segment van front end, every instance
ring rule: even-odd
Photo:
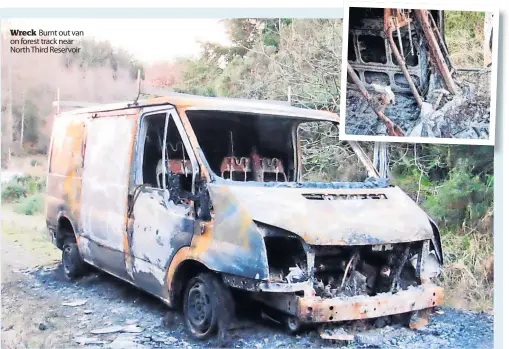
[[[396,187],[358,188],[340,188],[331,183],[330,188],[298,188],[292,183],[281,186],[261,185],[214,185],[210,186],[213,203],[216,193],[223,193],[214,208],[219,216],[223,215],[220,209],[229,207],[230,212],[239,211],[244,213],[242,221],[251,220],[249,226],[255,226],[262,242],[253,244],[262,248],[265,271],[256,273],[252,278],[224,273],[223,280],[228,286],[248,290],[256,300],[266,305],[294,333],[303,325],[326,325],[349,326],[354,323],[375,326],[396,322],[415,328],[426,325],[431,309],[444,304],[444,289],[436,284],[443,262],[439,233],[434,223],[409,197]],[[350,339],[350,335],[329,338]],[[229,198],[230,205],[223,204],[224,198]],[[235,219],[233,213],[229,219],[229,225]],[[229,235],[224,232],[219,233],[223,238]],[[232,232],[233,239],[239,235]],[[236,260],[243,260],[239,255]]]

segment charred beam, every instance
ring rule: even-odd
[[[395,27],[392,21],[386,19],[385,22],[387,26],[385,30],[386,35],[389,41],[390,46],[400,68],[408,83],[412,93],[419,107],[422,107],[422,99],[412,79],[404,61],[395,43],[393,38],[393,34]]]
[[[421,23],[422,28],[428,42],[431,54],[444,81],[449,92],[455,94],[457,91],[457,87],[453,80],[443,55],[433,31],[432,26],[429,20],[427,10],[416,10],[417,17]]]
[[[375,112],[379,118],[383,121],[387,128],[389,136],[403,136],[405,135],[401,128],[393,123],[381,110],[375,107],[369,94],[362,82],[358,77],[351,65],[347,61],[347,70],[350,77],[355,84],[359,89],[361,93],[366,100],[370,106]]]

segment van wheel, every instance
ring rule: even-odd
[[[62,264],[64,275],[68,280],[73,280],[79,277],[84,275],[87,269],[86,263],[82,258],[75,242],[66,242],[63,247],[62,254]]]
[[[284,324],[287,331],[292,334],[298,334],[301,329],[301,321],[295,316],[286,316],[284,320]]]
[[[208,338],[212,335],[217,332],[219,319],[222,315],[223,308],[222,301],[225,298],[222,292],[229,292],[212,273],[202,273],[197,276],[192,278],[188,284],[184,296],[183,309],[185,324],[190,333],[196,338],[201,340]]]

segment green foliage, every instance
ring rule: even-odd
[[[473,175],[471,171],[472,167],[467,165],[467,161],[464,161],[450,171],[447,179],[436,189],[434,195],[427,196],[424,202],[424,207],[429,210],[430,214],[440,221],[450,226],[466,225],[470,226],[485,216],[488,211],[493,204],[493,197],[492,176],[490,176],[488,182],[482,181],[479,175]]]
[[[291,91],[292,104],[309,108],[339,111],[341,50],[341,20],[253,19],[231,19],[226,22],[231,41],[235,44],[231,47],[224,47],[216,44],[202,43],[203,52],[200,58],[180,61],[182,67],[181,82],[175,89],[179,91],[211,96],[226,96],[258,99],[287,100],[289,87]]]
[[[488,146],[445,145],[423,144],[416,144],[414,145],[392,145],[390,149],[391,159],[391,179],[414,199],[418,201],[430,214],[442,224],[452,229],[461,226],[475,227],[479,221],[493,209],[493,148]]]
[[[452,60],[457,67],[463,67],[482,66],[484,61],[484,54],[483,50],[484,44],[484,12],[466,11],[445,11],[445,34]]]
[[[16,202],[31,195],[37,194],[41,192],[45,189],[45,181],[39,177],[34,176],[30,175],[24,176],[17,176],[8,182],[2,185],[2,191],[1,196],[3,201],[8,202]]]
[[[33,167],[37,166],[38,164],[39,166],[39,162],[35,159],[33,159],[30,161],[30,165]]]
[[[452,33],[460,31],[463,32],[467,32],[471,38],[475,38],[479,31],[482,31],[485,12],[469,11],[445,11],[445,27],[446,33]]]
[[[31,195],[23,199],[16,205],[14,209],[16,213],[27,215],[34,215],[43,212],[44,208],[44,195],[39,193],[40,194]]]
[[[7,202],[14,202],[26,196],[27,193],[23,185],[14,180],[12,180],[3,185],[2,186],[2,191],[1,193],[2,201]]]

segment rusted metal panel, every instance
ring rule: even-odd
[[[216,226],[218,233],[223,234],[225,239],[232,239],[226,234],[235,235],[235,240],[244,236],[233,229],[239,229],[241,220],[244,227],[250,227],[252,220],[278,227],[299,235],[309,244],[324,245],[362,245],[416,241],[432,238],[433,232],[428,217],[422,209],[399,188],[357,189],[269,188],[263,187],[210,184],[213,203],[220,192],[225,205],[214,206],[219,217],[225,218],[220,228]],[[308,194],[349,195],[382,194],[388,199],[380,200],[312,200],[303,196]],[[228,210],[227,213],[220,212],[223,208]]]
[[[208,185],[214,207],[215,214],[213,226],[193,238],[191,249],[193,258],[201,261],[211,269],[231,274],[260,280],[268,278],[268,273],[265,247],[262,236],[252,219],[249,213],[236,199],[232,192],[223,186]]]
[[[71,111],[65,113],[69,115],[88,113],[102,113],[106,111],[112,111],[121,110],[132,111],[138,108],[161,105],[171,105],[181,109],[196,110],[216,110],[277,116],[286,117],[292,117],[309,120],[320,120],[336,122],[340,122],[339,115],[329,112],[295,107],[284,104],[279,104],[264,101],[233,98],[207,97],[174,93],[169,96],[150,98],[138,101],[137,105],[135,106],[128,102],[115,104],[108,104],[90,108],[83,108]]]
[[[309,322],[333,322],[364,319],[404,313],[439,306],[444,304],[444,289],[435,285],[424,285],[392,294],[381,294],[374,296],[360,296],[354,297],[325,299],[317,297],[298,297],[298,317]]]
[[[130,250],[133,257],[133,265],[132,274],[136,283],[152,289],[154,293],[160,293],[164,287],[167,269],[173,257],[181,247],[190,245],[194,232],[194,220],[190,206],[176,205],[165,197],[165,191],[151,188],[142,189],[134,205],[132,216],[133,225],[129,232]]]
[[[109,262],[123,264],[124,240],[124,235],[126,227],[127,192],[130,169],[130,158],[133,135],[133,128],[136,118],[132,116],[119,116],[114,118],[94,118],[89,122],[83,174],[82,200],[80,212],[82,232],[83,236],[101,246],[114,251],[120,252],[119,260],[112,260]],[[92,251],[88,249],[83,245],[81,251],[85,259],[93,260],[100,257],[100,255],[92,255]]]
[[[57,224],[57,220],[60,216],[64,216],[70,220],[72,225],[79,226],[79,213],[81,198],[81,188],[84,144],[85,140],[86,122],[86,116],[72,119],[56,118],[52,134],[52,142],[50,152],[50,161],[47,182],[46,211],[48,225],[54,230]]]

